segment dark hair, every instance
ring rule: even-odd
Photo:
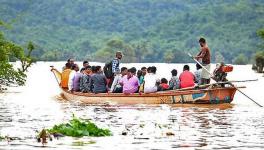
[[[131,67],[133,68],[130,68],[130,72],[132,73],[136,73],[137,69],[135,67]]]
[[[79,66],[76,64],[72,64],[71,69],[73,70],[77,67]]]
[[[177,76],[177,70],[175,69],[174,68],[171,72],[172,76]]]
[[[85,70],[84,66],[83,68],[81,68],[80,72],[84,71]]]
[[[96,66],[95,69],[96,73],[97,72],[101,69],[101,66]]]
[[[202,68],[202,66],[200,64],[196,63],[196,69],[198,70]]]
[[[151,72],[155,74],[157,70],[158,69],[154,66],[152,66],[150,70],[151,70]]]
[[[83,61],[83,65],[89,62],[87,61]]]
[[[183,69],[184,71],[187,70],[189,71],[190,69],[189,65],[184,65]]]
[[[199,41],[201,43],[206,43],[206,40],[204,38],[200,38]]]
[[[142,70],[138,70],[137,72],[137,76],[139,79],[141,75],[142,77]]]
[[[70,58],[66,61],[69,63],[71,59],[72,59],[74,58]]]
[[[128,69],[126,67],[122,67],[121,70],[122,73],[124,71]]]
[[[167,84],[168,82],[169,81],[165,78],[162,78],[161,81],[161,83],[163,83]]]
[[[65,64],[66,68],[71,68],[72,66],[72,64],[68,62]]]
[[[94,74],[96,71],[96,66],[92,66],[91,69]]]
[[[89,65],[85,67],[85,70],[90,69],[91,69],[93,68]]]
[[[147,70],[147,72],[151,72],[151,67],[148,67]]]
[[[143,70],[148,69],[146,67],[142,67],[141,70]]]

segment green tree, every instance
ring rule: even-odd
[[[115,52],[117,51],[121,51],[123,52],[125,56],[124,56],[125,58],[123,62],[135,62],[136,60],[136,55],[134,50],[130,45],[125,43],[122,38],[112,38],[106,43],[105,47],[104,47],[96,52],[94,55],[94,59],[101,62],[105,62],[109,61],[115,57]]]
[[[0,69],[0,86],[3,85],[7,85],[13,84],[20,85],[24,85],[26,80],[26,75],[25,73],[35,60],[31,56],[32,51],[34,50],[34,46],[32,42],[29,42],[26,49],[24,49],[20,46],[12,42],[5,39],[4,35],[0,30]],[[14,60],[14,61],[18,60],[21,64],[21,68],[19,68],[15,69],[13,65],[10,61],[10,60]],[[1,21],[0,20],[0,25],[4,25],[5,24]]]
[[[255,57],[255,63],[252,68],[253,68],[254,70],[255,68],[258,73],[262,73],[263,72],[264,64],[264,50],[259,50],[261,51],[256,52],[254,59]],[[261,29],[257,31],[257,35],[264,40],[264,29]],[[262,45],[261,48],[264,49],[264,45]]]
[[[256,69],[258,73],[262,73],[263,72],[264,64],[264,51],[260,51],[256,53],[255,56],[256,65]]]

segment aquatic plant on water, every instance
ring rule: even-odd
[[[111,130],[98,128],[95,124],[88,120],[84,120],[73,116],[73,119],[68,122],[70,123],[63,123],[58,125],[54,125],[52,129],[48,129],[48,132],[51,134],[59,133],[64,135],[67,136],[77,137],[90,136],[98,137],[101,136],[110,136],[112,135]]]
[[[6,138],[0,135],[0,141],[4,140]]]

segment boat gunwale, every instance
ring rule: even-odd
[[[66,89],[63,89],[61,88],[62,91],[67,93],[70,94],[77,96],[94,97],[153,97],[170,96],[175,96],[184,95],[193,94],[204,93],[208,91],[226,90],[233,90],[237,88],[231,87],[224,87],[226,88],[222,88],[204,89],[190,90],[182,91],[178,90],[162,91],[154,93],[132,93],[128,94],[120,93],[89,93],[75,92],[71,92]]]

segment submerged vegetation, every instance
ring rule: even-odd
[[[69,123],[63,123],[58,125],[54,125],[53,128],[47,130],[50,134],[54,134],[58,133],[62,134],[66,136],[78,137],[89,136],[93,136],[97,137],[102,136],[111,136],[112,134],[110,130],[106,129],[102,129],[96,126],[95,124],[88,120],[84,120],[79,118],[73,117],[72,120],[69,121]]]
[[[0,141],[4,140],[6,138],[0,135]]]

